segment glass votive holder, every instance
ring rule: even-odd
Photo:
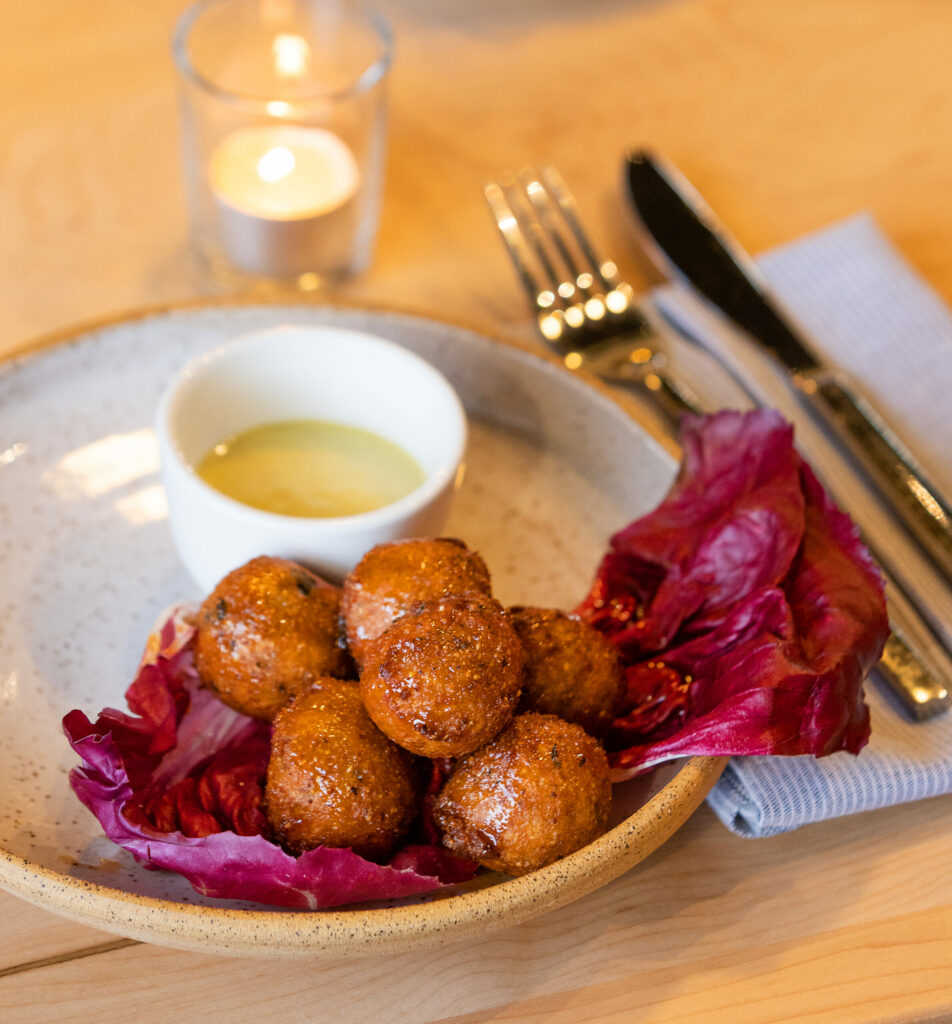
[[[392,35],[382,15],[345,0],[201,0],[183,13],[174,32],[173,53],[180,74],[181,130],[186,191],[196,252],[218,278],[236,287],[268,281],[310,289],[363,270],[370,264],[380,212],[385,147],[386,81],[392,57]]]

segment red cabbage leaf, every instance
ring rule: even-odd
[[[270,746],[270,726],[234,712],[199,686],[192,659],[193,630],[187,608],[176,609],[151,639],[142,665],[126,696],[131,714],[106,708],[93,724],[80,710],[70,711],[62,721],[68,740],[83,762],[70,773],[70,783],[82,803],[96,816],[108,837],[149,868],[176,870],[203,895],[315,910],[355,902],[412,896],[472,877],[477,867],[428,842],[403,846],[386,866],[371,862],[346,849],[318,848],[294,857],[270,840],[261,802]]]
[[[848,517],[836,508],[794,447],[792,427],[771,410],[748,413],[724,412],[706,418],[686,417],[682,428],[683,460],[679,476],[661,506],[614,535],[579,614],[611,638],[622,654],[627,676],[627,702],[609,738],[616,779],[626,778],[659,762],[684,755],[801,754],[825,755],[837,750],[859,751],[869,739],[869,719],[861,682],[879,658],[889,631],[881,577]]]

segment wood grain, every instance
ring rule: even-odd
[[[99,930],[82,926],[36,908],[16,897],[5,892],[0,892],[0,918],[3,922],[3,939],[0,945],[0,979],[5,971],[12,971],[24,965],[54,957],[69,956],[111,940],[115,936],[106,936]]]
[[[939,0],[919,2],[912,18],[902,0],[868,0],[859,9],[844,0],[621,3],[617,0],[523,0],[521,4],[392,0],[381,5],[394,20],[399,46],[392,82],[391,140],[384,213],[375,267],[342,293],[495,323],[523,322],[526,310],[480,197],[483,182],[504,168],[549,158],[557,162],[576,191],[596,236],[634,280],[642,280],[619,202],[619,160],[626,147],[646,140],[669,153],[695,181],[745,245],[754,252],[862,209],[870,209],[904,253],[947,299],[952,299],[952,204],[943,203],[952,143],[941,129],[952,116],[952,84],[944,44],[949,9]],[[1,352],[37,334],[109,312],[218,290],[191,261],[179,171],[174,76],[167,47],[179,0],[154,0],[131,19],[124,4],[97,0],[94,33],[79,0],[47,0],[41,5],[16,5],[2,36],[3,214],[0,241]]]
[[[651,280],[635,251],[619,188],[620,158],[629,145],[650,142],[678,162],[747,247],[755,252],[864,209],[870,211],[901,251],[947,301],[952,301],[952,60],[952,6],[942,0],[774,0],[520,0],[378,0],[397,30],[387,187],[376,262],[334,297],[410,308],[529,335],[526,307],[481,199],[481,184],[504,169],[551,158],[574,188],[596,238],[638,286]],[[952,1020],[951,798],[940,798],[752,842],[732,837],[705,809],[643,866],[578,904],[475,944],[427,954],[315,967],[220,960],[143,945],[115,948],[112,936],[74,925],[7,895],[0,896],[0,971],[0,1002],[4,1022],[167,1021],[171,1016],[242,1022],[263,1020],[521,1022],[891,1022]],[[3,6],[0,40],[0,356],[42,334],[133,307],[187,299],[220,291],[191,258],[179,172],[175,87],[167,40],[182,1],[44,0]]]
[[[571,1024],[582,1019],[608,1024],[680,1024],[697,1020],[700,1014],[712,1024],[735,1024],[740,1018],[747,1024],[807,1024],[826,1019],[863,1024],[879,1020],[947,1020],[947,979],[952,963],[952,936],[941,911],[925,911],[878,922],[864,930],[861,942],[839,931],[805,939],[774,943],[697,961],[688,974],[676,967],[665,967],[534,999],[526,999],[488,1014],[482,1012],[445,1019],[441,1024],[475,1024],[489,1020],[503,1024]]]

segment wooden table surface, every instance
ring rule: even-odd
[[[864,209],[870,210],[904,255],[952,303],[952,5],[943,0],[448,0],[379,0],[395,25],[398,44],[384,213],[375,265],[334,297],[410,309],[529,336],[526,308],[481,200],[481,184],[503,168],[548,158],[563,169],[600,241],[636,284],[646,284],[620,203],[619,160],[627,146],[646,141],[674,157],[753,252]],[[0,893],[0,1019],[6,1022],[250,1021],[433,1022],[891,1022],[952,1020],[952,796],[857,816],[759,842],[733,837],[704,806],[671,842],[629,874],[575,905],[479,941],[427,953],[327,964],[227,960],[116,939]],[[174,79],[167,43],[180,0],[39,0],[3,6],[0,41],[0,354],[15,351],[41,335],[138,307],[195,298],[217,290],[190,257],[180,181]]]

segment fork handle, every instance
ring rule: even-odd
[[[649,363],[642,367],[631,367],[630,372],[620,373],[609,378],[610,383],[623,386],[639,397],[645,399],[654,409],[658,410],[672,428],[680,428],[682,417],[687,414],[703,417],[704,413],[698,398],[691,389]]]

